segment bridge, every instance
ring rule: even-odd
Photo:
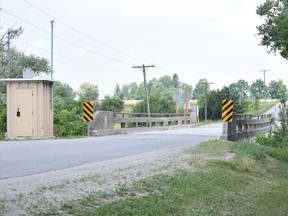
[[[197,124],[197,118],[195,113],[184,114],[168,113],[158,114],[152,113],[150,117],[145,113],[127,113],[121,112],[114,113],[111,111],[98,111],[94,113],[94,121],[89,126],[89,136],[97,136],[113,134],[118,134],[130,132],[143,131],[159,129],[163,129],[187,127]],[[238,114],[234,113],[232,122],[223,123],[223,130],[221,139],[232,141],[243,139],[247,139],[255,137],[258,133],[268,133],[272,131],[272,114],[255,116],[247,114]]]

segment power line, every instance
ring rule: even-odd
[[[131,55],[119,50],[114,48],[99,41],[88,35],[67,24],[55,17],[41,9],[35,5],[26,0],[22,0],[26,3],[37,10],[49,17],[55,20],[68,28],[73,31],[95,42],[107,48],[123,55],[136,60],[138,61],[145,62],[151,64],[150,62],[137,57]],[[163,68],[160,67],[156,67],[163,71],[172,75],[174,75],[174,73],[172,73]],[[181,76],[179,76],[177,77],[182,78],[186,80],[190,80]],[[192,81],[192,80],[189,81],[193,82]]]
[[[93,54],[110,60],[113,61],[124,64],[132,66],[131,65],[133,64],[123,61],[113,58],[107,56],[96,52],[92,50],[88,49],[77,44],[67,40],[59,36],[55,35],[54,36],[54,37],[67,43],[73,46],[83,50],[87,52],[89,52]],[[2,11],[24,22],[45,33],[50,35],[50,32],[47,31],[35,25],[30,22],[23,19],[13,14],[2,8],[1,9]]]
[[[81,32],[74,28],[66,24],[60,20],[52,16],[34,5],[29,2],[25,0],[22,0],[25,2],[36,9],[48,16],[56,20],[56,21],[60,23],[81,35],[86,37],[93,41],[102,45],[114,51],[127,56],[128,57],[132,58],[139,61],[147,62],[149,62],[133,56],[111,47],[103,43],[96,40],[90,36]],[[113,61],[131,66],[132,64],[128,62],[116,59],[96,52],[92,50],[88,49],[70,41],[66,40],[66,39],[56,35],[54,35],[54,37],[71,45],[85,51],[93,54],[110,60]],[[20,20],[37,29],[45,33],[50,35],[50,32],[47,31],[38,26],[37,26],[26,20],[17,16],[2,8],[1,9],[2,11]],[[176,73],[172,73],[161,67],[157,67],[161,70],[171,75],[173,75]],[[182,76],[177,76],[187,81],[193,82],[193,81]]]
[[[107,48],[125,56],[133,59],[138,61],[147,62],[147,61],[123,52],[119,50],[105,44],[95,39],[87,34],[86,34],[67,24],[66,24],[60,20],[49,14],[43,10],[36,6],[26,0],[22,0],[25,2],[29,5],[36,9],[42,13],[52,18],[63,25],[75,32],[103,46]]]
[[[125,72],[133,73],[129,71],[124,71],[116,69],[106,67],[98,65],[97,65],[83,61],[81,61],[81,60],[69,57],[56,52],[54,52],[54,55],[68,60],[82,64],[83,64],[94,67],[100,68],[106,70],[114,71],[116,72],[120,72],[127,73]],[[27,46],[32,47],[36,49],[38,49],[47,53],[51,53],[50,52],[49,50],[38,47],[27,42],[21,41],[23,40],[15,39],[17,41],[26,45]]]

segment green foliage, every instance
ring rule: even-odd
[[[2,132],[6,132],[7,128],[7,108],[6,103],[2,103],[1,105],[0,120],[0,131]]]
[[[207,81],[207,79],[200,79],[196,85],[194,91],[193,90],[193,95],[194,99],[200,99],[201,97],[205,96],[205,84]],[[210,89],[210,85],[207,85],[207,91],[211,90]]]
[[[280,109],[279,113],[280,121],[280,126],[279,128],[276,124],[277,131],[275,133],[274,137],[275,141],[275,145],[278,147],[284,148],[288,147],[288,115],[287,108],[286,99],[283,99],[280,101],[281,103],[279,107]]]
[[[80,104],[78,102],[78,107],[79,108],[75,107],[70,110],[64,109],[55,112],[54,117],[54,123],[55,127],[54,128],[54,132],[56,137],[78,136],[82,136],[87,134],[87,123],[84,122],[81,114],[79,114],[79,110]],[[82,110],[82,105],[81,108]]]
[[[53,86],[54,100],[54,108],[55,112],[56,112],[61,109],[72,109],[74,105],[76,94],[76,93],[68,84],[64,84],[60,82],[55,82]]]
[[[172,85],[174,88],[178,88],[180,84],[178,75],[175,73],[174,72],[172,79]]]
[[[258,111],[260,106],[260,99],[259,95],[256,95],[255,99],[254,108],[255,111]]]
[[[153,113],[174,113],[176,112],[175,107],[175,102],[172,100],[168,98],[162,98],[155,96],[150,96],[149,98],[150,112]],[[146,100],[145,100],[133,107],[133,112],[140,113],[147,113],[147,109]]]
[[[261,41],[259,45],[266,46],[268,53],[275,53],[279,52],[283,58],[287,59],[288,55],[288,42],[287,44],[288,38],[288,7],[287,0],[267,0],[259,6],[258,6],[256,11],[258,15],[264,18],[264,23],[257,27],[258,31],[258,35],[261,36]]]
[[[224,99],[228,99],[233,100],[234,106],[234,112],[241,113],[243,113],[247,111],[249,106],[249,100],[243,98],[241,101],[241,105],[240,103],[239,96],[239,92],[237,92],[233,91],[233,88],[231,89],[227,87],[223,87],[221,90],[217,90],[209,91],[207,94],[207,119],[216,120],[217,120],[221,119],[221,115],[222,109],[221,110],[222,104],[222,100]],[[199,116],[202,121],[205,117],[205,97],[203,94],[199,101]]]
[[[25,55],[24,52],[18,51],[13,45],[10,49],[10,54],[11,52],[10,59],[11,66],[10,69],[10,77],[13,78],[18,78],[22,77],[22,75],[23,71],[29,68],[33,71],[36,75],[44,73],[47,74],[50,72],[49,63],[47,59],[39,57],[37,57],[34,55]],[[8,50],[7,43],[2,40],[6,40],[8,36],[7,33],[2,36],[2,38],[0,41],[0,76],[2,78],[7,78],[8,76]],[[16,38],[20,36],[23,32],[23,30],[21,27],[17,29],[10,29],[10,38]]]
[[[115,97],[119,97],[120,99],[121,94],[121,90],[119,84],[117,83],[115,87],[113,96]]]
[[[251,94],[252,97],[255,98],[258,96],[260,98],[264,98],[265,96],[265,85],[263,80],[259,79],[256,80],[256,81],[252,83],[250,90]]]
[[[269,146],[273,146],[275,142],[274,138],[272,137],[274,136],[269,135],[259,134],[258,136],[257,134],[256,141],[257,143],[261,145]]]
[[[278,80],[276,81],[272,80],[269,84],[268,89],[268,93],[270,97],[270,98],[275,99],[279,99],[286,98],[287,87],[286,86],[283,82],[282,80]]]
[[[235,95],[238,94],[239,96],[239,103],[241,103],[241,100],[244,98],[248,98],[248,95],[250,91],[250,87],[247,81],[241,79],[236,82],[238,83],[233,83],[229,85],[230,92]]]
[[[86,101],[94,101],[98,100],[99,95],[98,86],[88,82],[84,82],[86,83],[81,84],[79,88],[78,94],[79,96],[79,100],[83,102]]]
[[[124,107],[124,103],[119,97],[115,97],[105,96],[105,98],[102,102],[100,106],[100,110],[111,111],[116,112],[120,112],[122,111]]]
[[[82,114],[83,112],[83,101],[75,101],[76,93],[68,84],[63,84],[59,82],[54,83],[54,132],[56,137],[78,136],[87,135],[87,123],[83,122]]]
[[[0,100],[0,140],[5,138],[4,137],[5,132],[7,132],[7,109],[6,100],[5,102]]]
[[[158,79],[154,78],[150,80],[147,84],[147,89],[149,97],[150,96],[155,96],[167,98],[172,98],[174,97],[176,92],[175,87],[176,86],[180,89],[184,90],[188,89],[191,94],[192,92],[192,86],[188,84],[184,83],[181,84],[179,81],[178,75],[174,73],[173,77],[166,75],[161,77]],[[125,100],[143,100],[145,97],[145,93],[144,82],[142,82],[138,85],[137,83],[133,82],[129,83],[131,84],[124,84],[120,90],[120,99]]]
[[[120,185],[111,193],[107,197],[107,194],[92,193],[82,198],[62,203],[57,213],[67,215],[152,215],[287,215],[287,208],[288,190],[287,186],[288,168],[288,153],[286,149],[279,149],[247,143],[236,143],[216,141],[210,141],[196,147],[198,152],[195,153],[195,147],[184,155],[187,160],[186,169],[171,171],[168,173],[155,175],[149,178],[139,180],[131,185]],[[236,154],[234,158],[226,159],[227,152]],[[51,215],[50,209],[45,212],[39,212],[39,215]]]
[[[256,142],[262,145],[280,148],[287,148],[288,146],[288,115],[286,101],[284,98],[281,102],[279,115],[280,119],[280,127],[276,125],[277,131],[272,135],[274,136],[270,135],[266,136],[267,135],[258,135],[256,138]]]

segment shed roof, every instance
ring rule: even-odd
[[[0,81],[5,82],[40,82],[44,81],[49,82],[58,82],[57,80],[53,80],[46,78],[37,78],[27,79],[19,78],[17,79],[0,79]]]

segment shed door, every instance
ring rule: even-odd
[[[17,115],[17,132],[16,136],[33,136],[33,129],[32,125],[33,113],[32,105],[33,107],[33,93],[32,89],[16,89],[17,93],[17,110],[15,111],[15,115]],[[20,112],[17,114],[18,110]]]

